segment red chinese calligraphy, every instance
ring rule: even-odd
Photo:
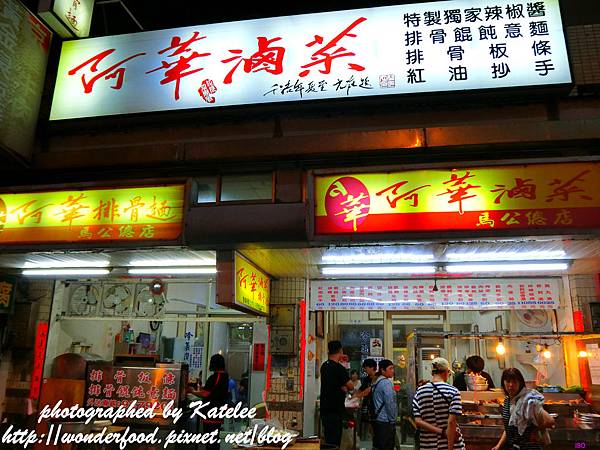
[[[88,389],[88,395],[91,396],[98,396],[101,394],[102,390],[102,386],[99,384],[91,384]]]
[[[299,73],[299,77],[306,77],[310,72],[310,68],[321,63],[324,67],[318,71],[323,74],[329,74],[331,70],[332,61],[337,58],[355,56],[354,52],[349,51],[344,47],[337,44],[345,37],[349,37],[353,38],[358,35],[350,32],[356,27],[363,22],[367,20],[365,17],[360,17],[321,48],[313,53],[310,63],[301,66],[304,70]],[[323,36],[315,35],[314,40],[307,44],[306,47],[311,47],[317,44],[321,45],[324,41]],[[349,63],[347,68],[357,71],[362,71],[366,68],[358,64]]]
[[[104,394],[105,397],[110,398],[111,398],[113,393],[115,390],[114,386],[111,382],[111,384],[106,384],[103,390]]]
[[[147,392],[149,398],[153,399],[157,399],[159,397],[160,393],[160,391],[158,387],[154,386],[152,386]]]
[[[398,201],[403,199],[408,201],[412,201],[412,207],[417,207],[418,205],[419,199],[417,191],[432,185],[423,185],[400,194],[398,194],[398,190],[403,186],[409,182],[407,181],[401,181],[385,188],[375,194],[378,196],[380,196],[389,191],[391,193],[385,196],[391,208],[395,208]]]
[[[130,206],[126,207],[124,210],[125,213],[130,213],[130,220],[133,222],[137,222],[139,218],[139,209],[146,205],[142,200],[142,196],[137,196],[130,200]]]
[[[145,53],[138,53],[132,56],[126,58],[112,65],[107,69],[98,72],[98,64],[108,56],[112,54],[116,49],[108,49],[96,55],[79,65],[68,71],[68,75],[74,75],[81,69],[91,64],[90,71],[95,75],[87,80],[85,74],[82,74],[81,79],[84,89],[84,93],[88,94],[92,92],[95,82],[104,77],[105,80],[116,79],[116,84],[110,88],[117,90],[120,90],[124,82],[125,68],[121,66],[128,61],[140,56],[145,55]]]
[[[117,397],[122,398],[129,398],[130,396],[130,386],[128,385],[120,385],[117,389],[116,393]]]
[[[176,393],[175,389],[164,387],[162,393],[162,399],[169,400],[174,400],[176,397]]]
[[[93,209],[94,217],[95,220],[100,220],[104,218],[110,219],[111,223],[114,223],[114,220],[120,216],[119,212],[119,206],[115,199],[113,198],[107,201],[100,200],[99,206]]]
[[[124,370],[118,369],[113,376],[113,378],[118,384],[122,384],[124,379],[126,378],[126,374]]]
[[[138,398],[140,399],[145,398],[145,392],[143,386],[136,386],[132,388],[131,394],[133,398]]]
[[[243,69],[247,73],[265,71],[277,75],[282,73],[283,69],[283,60],[286,48],[277,46],[270,46],[273,42],[281,40],[281,36],[270,39],[263,37],[258,37],[258,50],[248,58],[242,58],[242,49],[228,50],[235,56],[222,60],[223,63],[228,63],[237,60],[239,60],[228,73],[224,79],[224,84],[232,84],[233,74],[243,61],[244,63]]]
[[[167,385],[171,385],[175,384],[176,380],[175,376],[172,372],[168,372],[163,375],[163,384]]]
[[[251,278],[251,292],[255,292],[256,290],[257,283],[256,278],[256,274],[254,273],[252,273]]]
[[[247,283],[246,280],[248,276],[248,274],[245,274],[244,276],[245,269],[242,267],[241,269],[237,271],[237,275],[238,283],[239,286],[245,288],[247,287]]]
[[[450,180],[443,182],[444,185],[451,183],[451,187],[455,187],[457,189],[451,189],[447,188],[446,192],[437,195],[439,196],[446,195],[450,195],[450,199],[447,203],[458,203],[459,207],[459,212],[462,216],[463,212],[463,201],[470,198],[476,197],[476,194],[469,195],[469,189],[481,188],[480,187],[466,182],[467,179],[476,176],[474,175],[470,175],[470,171],[466,171],[465,175],[460,178],[456,172],[451,174]]]
[[[53,205],[50,203],[29,211],[29,207],[38,201],[36,200],[32,200],[26,203],[25,203],[10,211],[11,215],[17,213],[17,219],[19,224],[23,224],[28,217],[34,218],[34,222],[39,224],[41,221],[43,212],[42,210],[47,207]]]
[[[164,77],[159,83],[163,85],[168,83],[175,82],[175,100],[180,100],[179,92],[181,80],[183,78],[203,70],[205,68],[198,68],[190,70],[191,66],[190,62],[197,58],[209,56],[212,53],[198,53],[190,48],[191,44],[206,38],[206,36],[199,36],[199,32],[194,32],[191,38],[183,42],[179,36],[174,36],[171,40],[170,46],[159,51],[158,54],[162,54],[171,50],[174,51],[166,56],[170,57],[174,57],[179,55],[179,59],[170,63],[163,60],[160,66],[145,73],[148,74],[165,68]],[[184,53],[193,52],[185,56]]]
[[[169,200],[157,201],[156,196],[153,196],[153,202],[150,206],[151,213],[147,215],[148,218],[155,219],[161,221],[165,221],[173,219],[175,216],[171,215],[171,207],[167,205]]]
[[[93,382],[101,382],[103,378],[103,372],[102,370],[98,370],[94,369],[90,371],[89,379]]]
[[[145,384],[151,384],[150,373],[151,372],[143,371],[139,373],[137,378],[138,382],[138,383]]]
[[[498,184],[494,185],[499,189],[494,189],[489,192],[501,192],[495,199],[493,203],[500,204],[502,198],[506,193],[509,198],[524,198],[532,200],[536,199],[536,184],[530,183],[531,179],[527,179],[515,178],[515,186],[509,189],[504,185]]]
[[[73,221],[79,218],[84,217],[82,210],[89,209],[89,207],[79,203],[82,199],[87,198],[84,194],[80,194],[76,199],[71,195],[69,195],[66,201],[60,204],[63,208],[56,216],[62,216],[61,222],[69,222],[69,227],[71,227]]]
[[[574,177],[563,183],[560,179],[554,179],[553,182],[549,183],[549,186],[560,185],[556,188],[555,188],[552,194],[548,195],[546,202],[552,202],[556,198],[562,201],[569,201],[569,196],[576,193],[585,192],[585,190],[575,185],[578,182],[584,182],[584,176],[591,171],[587,170],[580,173]],[[586,200],[592,200],[592,197],[580,194],[578,198]]]
[[[563,209],[556,213],[556,216],[554,222],[555,225],[569,225],[573,224],[573,218],[570,211],[566,209]]]
[[[209,79],[204,79],[198,91],[201,97],[208,103],[215,103],[216,99],[212,94],[216,93],[217,89],[213,81]]]

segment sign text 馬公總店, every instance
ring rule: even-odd
[[[541,278],[537,279],[482,279],[460,280],[437,280],[438,291],[433,291],[434,280],[320,280],[311,282],[311,307],[316,310],[507,310],[530,309],[557,309],[560,304],[560,288],[558,280],[553,278]]]
[[[526,229],[547,228],[600,228],[600,163],[575,163],[570,164],[546,164],[522,166],[479,167],[463,169],[434,169],[402,172],[368,173],[317,176],[315,180],[315,235],[409,231]]]
[[[179,238],[182,228],[185,185],[171,185],[169,186],[141,187],[118,189],[105,189],[7,194],[0,194],[0,244],[64,242],[171,240]]]
[[[62,48],[50,120],[144,112],[235,105],[382,95],[565,84],[571,82],[571,78],[558,0],[548,0],[536,2],[508,0],[485,2],[470,0],[454,0],[222,23],[66,42]]]
[[[268,275],[263,272],[243,257],[236,253],[235,256],[235,304],[244,309],[248,309],[257,313],[264,315],[268,314],[269,310],[270,294],[270,279]]]

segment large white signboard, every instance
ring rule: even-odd
[[[553,278],[540,278],[538,279],[477,279],[463,280],[445,279],[437,281],[438,291],[433,291],[434,281],[428,280],[322,280],[311,282],[311,309],[316,310],[481,310],[556,309],[560,304],[560,292],[558,280]]]
[[[558,1],[456,0],[215,24],[67,42],[63,43],[51,114],[52,120],[142,112],[248,104],[383,95],[562,84],[571,82],[570,73]]]

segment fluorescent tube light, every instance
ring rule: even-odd
[[[141,268],[132,268],[128,269],[128,274],[133,275],[186,275],[209,274],[213,274],[217,273],[216,267],[215,266],[211,267],[175,267]]]
[[[434,261],[434,254],[428,254],[396,253],[373,253],[371,254],[347,254],[343,255],[333,254],[325,254],[322,258],[322,263],[327,264],[369,264],[384,263],[421,262]]]
[[[529,263],[481,264],[452,264],[446,266],[446,272],[451,273],[482,272],[510,272],[533,271],[560,271],[567,270],[569,266],[567,263],[558,263],[554,262],[550,263],[543,263]]]
[[[65,268],[98,268],[107,267],[110,265],[110,261],[85,261],[74,260],[70,261],[54,261],[26,262],[24,265],[24,269],[42,269]]]
[[[22,271],[22,276],[54,276],[58,277],[67,276],[88,276],[93,275],[98,276],[107,275],[110,273],[110,269],[79,268],[65,268],[61,269],[26,269]]]
[[[430,274],[435,273],[436,269],[435,266],[423,266],[416,265],[412,266],[355,266],[351,267],[347,266],[343,267],[337,266],[322,267],[321,271],[323,275],[375,275],[410,274]]]
[[[198,266],[214,266],[216,261],[207,259],[187,258],[180,258],[174,259],[167,258],[165,259],[132,260],[128,265],[134,267],[170,267],[177,266],[175,267]]]
[[[566,256],[565,250],[556,250],[554,251],[530,251],[516,252],[512,251],[498,252],[449,252],[445,254],[447,261],[497,261],[516,260],[520,261],[533,260],[539,260],[560,259]]]

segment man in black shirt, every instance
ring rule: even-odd
[[[488,373],[483,371],[485,363],[483,359],[480,356],[474,355],[466,359],[467,370],[466,372],[462,372],[456,375],[454,379],[453,386],[457,388],[460,391],[468,391],[467,382],[467,377],[466,379],[468,373],[477,374],[486,379],[488,384],[488,390],[495,388],[494,382],[491,377]]]
[[[328,343],[328,360],[323,363],[320,370],[321,380],[320,403],[320,414],[323,427],[323,432],[326,443],[335,445],[336,447],[340,447],[342,432],[342,421],[345,411],[345,397],[347,392],[353,389],[353,385],[348,375],[347,370],[338,362],[343,355],[342,345],[340,341],[332,341]]]

